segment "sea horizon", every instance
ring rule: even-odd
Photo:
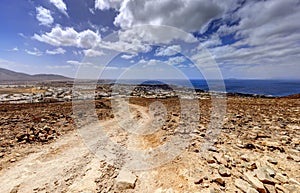
[[[187,80],[175,79],[155,80],[129,79],[115,80],[111,79],[109,83],[135,84],[146,84],[151,85],[168,84],[177,86],[181,86],[189,88],[200,89],[206,91],[216,92],[220,92],[224,91],[224,85],[226,93],[235,93],[248,94],[268,96],[276,97],[280,97],[292,95],[300,93],[300,80],[294,79],[231,79],[217,80],[191,79]],[[210,87],[207,85],[209,81]]]

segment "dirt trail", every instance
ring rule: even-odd
[[[54,142],[50,144],[43,145],[41,149],[35,149],[35,152],[14,163],[9,167],[0,172],[0,192],[6,193],[11,192],[20,192],[24,193],[35,192],[70,192],[74,193],[81,192],[114,192],[115,179],[122,167],[122,163],[118,163],[111,165],[102,160],[89,149],[93,146],[97,146],[99,142],[97,136],[104,134],[99,132],[99,125],[95,124],[91,124],[84,127],[79,130],[73,131],[63,136]],[[140,124],[142,128],[149,127],[156,127],[158,122],[153,121],[153,116],[147,108],[131,104],[130,111],[131,117],[127,116],[128,111],[120,104],[116,104],[120,114],[116,114],[115,118],[101,122],[102,132],[105,131],[112,141],[132,150],[154,148],[160,144],[160,139],[164,133],[160,131],[155,134],[143,135],[139,138],[138,135],[128,135],[126,129],[129,129],[132,124]],[[161,187],[161,183],[166,184],[172,187],[172,183],[182,179],[177,179],[180,166],[176,170],[173,162],[163,168],[158,168],[153,170],[137,171],[134,172],[138,180],[135,185],[135,189],[119,190],[117,192],[152,192]],[[120,158],[125,155],[116,153]],[[190,164],[186,164],[181,167],[186,168]],[[190,163],[192,159],[186,161]],[[165,173],[168,169],[169,173]],[[173,179],[169,178],[173,175]]]
[[[42,150],[40,152],[32,153],[25,158],[19,161],[9,168],[0,172],[0,182],[1,188],[0,192],[9,192],[13,190],[20,192],[77,192],[81,190],[95,190],[95,185],[94,180],[99,174],[98,167],[99,169],[99,162],[84,144],[76,132],[73,132],[51,144],[44,145]]]
[[[50,144],[44,145],[40,151],[30,154],[25,158],[14,163],[9,168],[5,169],[0,172],[0,192],[6,193],[9,192],[20,192],[24,193],[28,192],[95,192],[97,188],[95,180],[101,176],[100,161],[89,149],[84,142],[80,135],[77,131],[73,131]],[[138,106],[132,105],[131,108],[134,113],[138,114],[140,118],[144,117],[148,121],[149,117],[146,113],[146,108],[142,108]],[[108,120],[106,121],[101,121],[101,126],[109,130],[113,130],[118,125],[112,120]],[[89,125],[87,130],[90,134],[92,140],[98,140],[93,135],[96,129],[94,125]],[[86,128],[82,128],[83,132]]]
[[[116,189],[118,178],[124,168],[123,161],[128,152],[117,151],[109,146],[103,146],[103,141],[99,141],[99,137],[105,132],[109,140],[128,150],[145,150],[154,149],[167,143],[176,135],[176,126],[181,122],[178,115],[174,114],[163,123],[164,117],[163,108],[157,103],[151,106],[159,109],[153,113],[160,116],[154,117],[150,106],[149,110],[145,107],[131,104],[129,113],[121,103],[116,105],[120,115],[114,113],[115,118],[101,122],[101,130],[97,124],[88,125],[77,131],[70,132],[54,142],[35,149],[35,153],[31,153],[24,158],[13,163],[7,168],[0,171],[0,192],[6,193],[57,192],[70,192],[74,193],[81,192],[96,192],[105,193],[109,192],[128,193],[169,193],[196,192],[200,193],[217,192],[227,192],[231,193],[252,191],[257,192],[299,193],[300,187],[300,178],[299,174],[300,166],[300,130],[298,109],[298,102],[287,108],[287,104],[282,104],[282,108],[274,107],[274,100],[268,106],[265,99],[261,104],[252,105],[248,100],[244,102],[238,101],[243,105],[235,105],[235,109],[228,113],[228,120],[219,136],[215,140],[213,145],[208,147],[207,151],[202,152],[202,147],[207,139],[207,131],[201,122],[192,133],[192,139],[188,147],[172,160],[150,170],[134,171],[125,174],[126,188]],[[107,163],[92,153],[89,148],[96,150],[111,148],[111,161]],[[146,128],[142,132],[154,131],[151,135],[139,135],[140,130],[136,130],[138,135],[130,135],[126,129],[137,129],[131,126],[138,123]],[[162,123],[165,127],[158,130],[151,130]],[[250,110],[244,114],[238,110],[242,107]],[[234,104],[238,104],[235,100]]]

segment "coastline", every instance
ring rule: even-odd
[[[296,99],[300,97],[299,93],[288,95],[281,95],[277,96],[260,94],[253,94],[240,92],[208,91],[198,88],[193,88],[180,85],[170,84],[147,82],[143,82],[137,85],[133,83],[114,83],[107,81],[96,82],[90,81],[69,82],[61,81],[47,81],[45,82],[32,82],[24,83],[9,82],[12,84],[2,83],[0,86],[0,103],[27,103],[50,102],[63,102],[81,100],[90,100],[109,99],[113,97],[118,97],[129,98],[133,97],[150,98],[177,98],[175,97],[190,99],[208,99],[213,96],[222,97],[233,97],[231,96],[247,98],[292,98]]]

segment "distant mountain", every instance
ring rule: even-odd
[[[70,80],[72,79],[61,75],[49,74],[41,74],[31,75],[24,73],[17,72],[9,70],[2,68],[0,68],[0,81],[38,81],[57,80]]]

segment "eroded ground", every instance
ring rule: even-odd
[[[207,129],[211,119],[211,100],[199,100],[199,106],[191,104],[191,108],[200,108],[200,118],[196,126],[190,133],[191,140],[186,148],[180,154],[170,161],[160,166],[149,170],[127,171],[122,161],[127,155],[123,152],[114,152],[120,159],[114,162],[107,162],[98,158],[86,144],[95,146],[95,150],[102,148],[98,143],[97,131],[99,132],[98,126],[84,119],[75,125],[72,113],[72,103],[1,105],[0,111],[1,165],[0,178],[1,192],[152,192],[271,192],[300,192],[300,99],[266,99],[229,97],[227,101],[226,117],[219,133],[213,138],[209,137],[211,131]],[[122,113],[126,112],[121,103],[117,104],[120,114],[112,111],[110,100],[105,100],[96,102],[97,113],[103,129],[112,141],[127,149],[155,149],[164,144],[168,143],[176,134],[178,126],[183,124],[181,113],[184,107],[180,107],[180,101],[176,99],[137,99],[131,99],[129,122]],[[122,128],[125,124],[128,128],[136,123],[149,128],[159,126],[155,133],[144,135],[132,135]],[[191,110],[187,117],[197,116]],[[211,142],[207,149],[203,148],[208,140]],[[77,126],[82,127],[80,132],[76,131]],[[154,114],[150,107],[157,108]],[[157,160],[163,159],[159,153]]]

